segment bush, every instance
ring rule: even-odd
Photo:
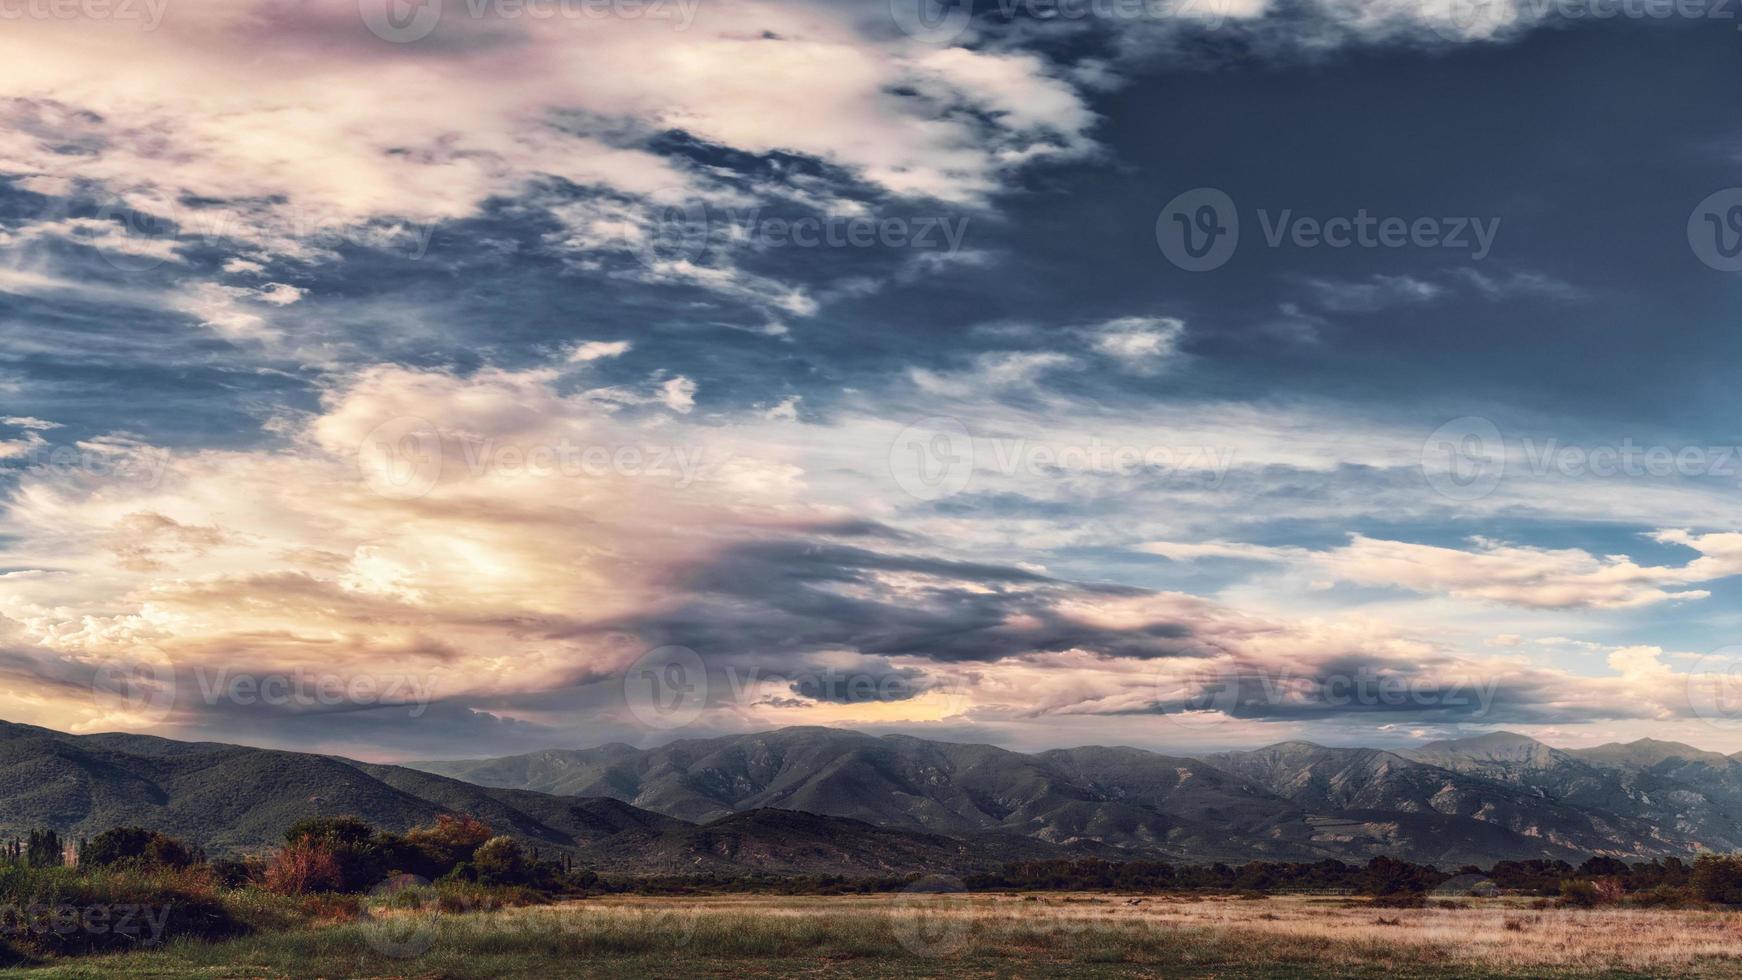
[[[327,843],[316,839],[304,838],[280,850],[267,867],[263,876],[263,886],[273,892],[288,895],[302,895],[316,892],[341,890],[345,883],[343,871],[338,860]]]
[[[471,863],[478,882],[486,886],[524,884],[531,878],[531,867],[520,845],[508,836],[496,836],[486,841],[475,850]]]
[[[427,877],[437,877],[459,864],[471,861],[476,850],[493,836],[488,825],[470,816],[454,816],[442,814],[433,826],[413,827],[403,837],[404,843],[415,850],[428,866],[424,868],[401,867],[401,870],[416,871]]]
[[[119,827],[98,834],[80,852],[80,866],[97,867],[123,865],[134,865],[143,867],[176,869],[190,867],[195,861],[195,851],[180,840],[139,827]]]
[[[1690,888],[1661,884],[1650,889],[1634,893],[1627,898],[1627,904],[1642,908],[1683,909],[1696,907],[1700,904]]]
[[[369,824],[355,816],[311,818],[300,821],[287,830],[285,836],[288,845],[308,844],[318,846],[331,855],[339,870],[338,890],[352,892],[364,891],[381,881],[388,870],[388,855],[399,842],[398,838],[379,833]]]
[[[249,930],[218,898],[211,878],[200,869],[152,870],[127,862],[86,868],[0,868],[0,931],[20,956],[39,957],[117,951],[161,944],[177,939],[221,939],[243,934]]]
[[[1703,854],[1696,859],[1690,878],[1690,886],[1697,897],[1705,901],[1733,905],[1742,905],[1742,856]]]
[[[1591,908],[1600,904],[1601,898],[1599,891],[1591,881],[1580,879],[1563,880],[1560,886],[1560,896],[1557,904],[1562,907],[1581,908]]]
[[[215,881],[220,885],[227,888],[239,888],[254,880],[261,869],[246,861],[234,859],[219,859],[210,862],[208,866]]]

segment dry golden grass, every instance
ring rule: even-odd
[[[816,896],[729,895],[674,898],[617,896],[539,907],[453,913],[403,908],[355,922],[213,944],[185,943],[160,952],[72,961],[45,974],[60,977],[171,976],[531,977],[656,975],[894,977],[1194,975],[1286,977],[1541,976],[1742,976],[1742,914],[1660,910],[1532,910],[1517,900],[1469,900],[1454,908],[1384,909],[1348,898],[1296,896],[1265,899],[1091,894]]]

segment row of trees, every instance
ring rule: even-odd
[[[141,827],[122,827],[105,831],[78,847],[80,868],[129,866],[143,869],[176,871],[206,865],[221,884],[232,886],[254,884],[286,894],[364,891],[393,876],[408,874],[435,880],[462,880],[489,885],[519,885],[558,888],[572,868],[566,857],[558,861],[545,860],[510,837],[495,835],[487,825],[473,817],[441,815],[434,824],[398,833],[380,830],[355,817],[314,818],[297,823],[286,832],[284,845],[265,858],[207,860],[202,850],[170,836]],[[48,855],[58,847],[58,838],[52,832],[32,833],[29,844],[7,850],[18,855],[18,863],[36,867],[61,864]]]
[[[254,884],[280,893],[362,892],[398,875],[499,886],[586,891],[703,885],[821,891],[899,889],[907,883],[901,878],[855,881],[833,876],[816,879],[712,879],[708,881],[608,882],[589,871],[575,869],[566,855],[552,861],[470,816],[442,815],[432,824],[400,832],[381,830],[354,816],[304,819],[287,830],[282,848],[263,858],[208,860],[200,848],[140,826],[115,828],[79,842],[76,851],[80,868],[127,866],[175,871],[205,865],[224,886]],[[1344,892],[1396,898],[1429,893],[1457,875],[1480,875],[1504,890],[1585,906],[1627,900],[1668,903],[1695,901],[1742,905],[1742,857],[1706,854],[1689,863],[1673,857],[1631,864],[1614,858],[1594,857],[1578,865],[1548,860],[1501,861],[1485,871],[1469,865],[1450,871],[1382,856],[1358,866],[1339,861],[1188,865],[1144,861],[1060,860],[1018,862],[965,877],[970,890],[1026,890],[1207,891],[1243,893],[1290,891]],[[41,830],[0,846],[0,861],[30,867],[58,867],[72,849],[55,831]]]
[[[38,867],[55,867],[67,864],[71,855],[77,852],[53,829],[29,830],[26,839],[15,838],[0,844],[0,864],[11,866]]]
[[[1611,857],[1593,857],[1578,865],[1552,860],[1501,861],[1486,871],[1469,865],[1450,872],[1388,857],[1377,857],[1360,866],[1332,860],[1313,863],[1253,862],[1242,865],[1173,865],[1157,862],[1115,862],[1096,860],[1065,860],[1022,862],[964,879],[969,889],[1058,890],[1190,890],[1227,892],[1340,891],[1385,897],[1424,895],[1459,875],[1478,875],[1505,891],[1556,899],[1572,905],[1593,905],[1626,900],[1644,903],[1710,902],[1742,906],[1742,856],[1703,854],[1690,864],[1673,857],[1631,864]]]
[[[355,817],[318,818],[302,821],[286,832],[286,845],[261,869],[260,882],[272,890],[290,893],[321,891],[355,892],[365,890],[395,875],[409,874],[435,880],[466,880],[490,886],[518,885],[550,889],[558,888],[570,867],[566,861],[545,860],[509,836],[495,835],[487,825],[473,817],[441,815],[433,825],[413,828],[402,834],[378,829]]]

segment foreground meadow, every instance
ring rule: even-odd
[[[101,956],[14,973],[29,978],[183,977],[433,977],[664,976],[971,977],[1172,975],[1292,977],[1507,976],[1742,976],[1742,914],[1716,911],[1535,909],[1507,899],[1465,900],[1452,907],[1387,910],[1358,899],[1298,896],[1255,898],[1056,894],[911,894],[825,897],[705,896],[674,898],[613,896],[540,907],[442,912],[413,904],[375,908],[352,921],[215,943],[177,942],[160,951]]]

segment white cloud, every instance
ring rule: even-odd
[[[618,357],[628,352],[633,347],[629,341],[588,341],[578,345],[569,352],[568,359],[570,363],[581,363],[610,358]]]
[[[1119,362],[1126,370],[1143,374],[1152,373],[1164,366],[1177,355],[1177,345],[1185,330],[1184,321],[1169,317],[1127,317],[1109,321],[1090,331],[1093,345],[1097,351]]]
[[[686,377],[678,376],[665,381],[660,387],[661,399],[666,406],[675,412],[687,414],[694,408],[697,386],[694,381]]]
[[[1548,549],[1473,538],[1469,550],[1353,536],[1347,546],[1323,551],[1222,542],[1150,542],[1140,549],[1179,561],[1212,557],[1286,563],[1331,580],[1375,587],[1392,587],[1538,609],[1625,608],[1670,601],[1705,599],[1710,592],[1679,587],[1742,575],[1742,533],[1731,532],[1696,535],[1678,529],[1654,533],[1653,540],[1686,546],[1701,555],[1683,566],[1643,566],[1624,555],[1597,556],[1576,548]]]

